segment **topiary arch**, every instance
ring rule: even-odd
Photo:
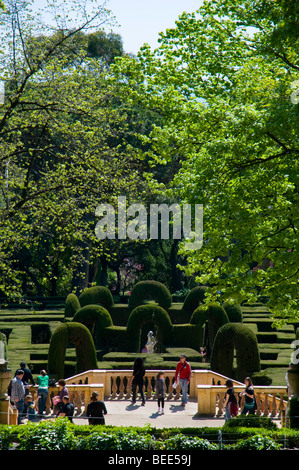
[[[147,323],[154,323],[158,327],[157,340],[161,346],[171,342],[173,327],[168,313],[160,306],[148,304],[149,305],[142,305],[135,308],[130,314],[127,325],[127,337],[131,347],[134,352],[140,352],[142,344],[140,344],[142,327]]]
[[[76,294],[72,293],[71,293],[67,296],[65,304],[65,318],[73,318],[73,317],[75,314],[81,307],[79,300]]]
[[[246,376],[250,376],[255,372],[260,372],[260,361],[258,345],[256,336],[250,328],[240,323],[229,323],[222,326],[218,331],[213,346],[210,364],[212,370],[227,376],[243,382]],[[234,375],[234,350],[236,353],[236,357],[237,367]]]
[[[76,374],[87,370],[94,369],[98,367],[94,343],[90,332],[86,326],[80,323],[72,322],[68,322],[60,325],[55,329],[51,338],[48,355],[48,370],[49,374],[54,376],[59,379],[64,377],[64,369],[66,350],[70,343],[75,345],[77,361],[76,370]]]
[[[129,300],[129,308],[132,310],[143,303],[144,300],[151,299],[155,300],[159,305],[161,307],[167,310],[171,306],[172,302],[172,297],[167,287],[163,284],[157,281],[150,280],[146,281],[141,281],[136,284],[133,288]]]
[[[104,329],[107,327],[113,326],[113,322],[109,313],[105,308],[99,305],[86,305],[76,312],[72,321],[81,323],[88,327],[95,341],[96,347],[101,347],[103,344],[104,333]]]
[[[94,286],[86,289],[79,295],[79,301],[82,308],[87,305],[96,304],[101,304],[104,308],[108,309],[114,305],[113,297],[110,291],[107,287],[101,286]]]
[[[218,331],[220,327],[230,322],[225,310],[221,305],[216,304],[212,304],[207,304],[201,305],[195,309],[192,315],[190,320],[190,324],[196,325],[200,328],[201,334],[198,338],[199,342],[197,347],[203,346],[204,336],[204,326],[207,320],[208,322],[208,338],[209,342],[207,346],[208,352],[212,349],[215,338]]]
[[[206,286],[197,286],[190,290],[190,291],[187,295],[184,301],[182,309],[189,317],[190,318],[194,311],[199,305],[203,303],[206,290]]]

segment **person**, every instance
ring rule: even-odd
[[[255,413],[255,403],[254,390],[251,378],[250,377],[246,377],[244,381],[245,385],[245,391],[240,394],[245,397],[245,401],[244,406],[241,412],[242,415],[247,415],[247,413],[254,415]]]
[[[61,409],[58,414],[59,416],[64,417],[68,417],[69,420],[72,424],[73,422],[73,417],[75,408],[73,404],[74,403],[71,403],[68,395],[64,395],[62,401],[63,404],[62,405]]]
[[[29,380],[33,386],[36,385],[36,384],[30,369],[27,366],[26,361],[25,363],[24,361],[20,363],[20,369],[18,370],[23,370],[24,373],[23,376],[22,380],[24,384],[25,388],[25,394],[29,393],[29,389],[28,391],[29,385]]]
[[[11,401],[16,407],[18,411],[18,424],[22,424],[22,420],[24,416],[24,409],[25,405],[24,401],[25,395],[25,388],[22,378],[23,380],[24,371],[20,369],[18,371],[17,369],[15,376],[12,381],[11,394]]]
[[[157,401],[158,399],[158,413],[160,413],[164,414],[164,410],[165,390],[165,385],[164,372],[159,372],[157,375],[155,383],[156,395]]]
[[[53,397],[52,402],[53,400],[54,408],[54,412],[57,416],[58,415],[62,408],[63,404],[63,400],[64,396],[69,396],[69,394],[68,390],[66,386],[66,383],[64,379],[59,379],[58,381],[58,385],[60,389],[58,396]]]
[[[99,393],[95,391],[93,391],[91,397],[91,401],[87,406],[86,416],[88,417],[89,425],[105,425],[105,420],[104,415],[108,414],[107,413],[107,410],[104,402],[103,402],[98,399],[99,395]]]
[[[179,381],[181,387],[182,393],[182,399],[181,406],[185,407],[187,403],[188,399],[187,392],[191,377],[191,369],[190,365],[187,361],[186,355],[182,354],[180,357],[180,360],[176,366],[175,379],[176,384]]]
[[[137,386],[140,393],[142,401],[142,406],[146,405],[145,404],[145,399],[143,390],[144,382],[145,369],[142,356],[135,359],[133,368],[133,372],[131,380],[132,392],[133,396],[132,399],[132,403],[135,404],[136,402],[136,398]]]
[[[237,399],[236,398],[233,387],[233,383],[232,380],[228,379],[225,384],[228,388],[225,395],[224,408],[225,406],[225,421],[230,421],[232,416],[236,416],[238,411]]]
[[[40,397],[39,397],[35,400],[33,400],[33,396],[29,393],[29,394],[25,396],[24,402],[25,402],[26,413],[29,421],[36,421],[37,409],[36,404],[40,399]]]
[[[41,417],[42,416],[46,408],[46,403],[48,396],[49,377],[48,376],[46,371],[45,370],[41,370],[39,376],[37,377],[38,391],[37,393],[39,398],[38,403],[38,413]]]

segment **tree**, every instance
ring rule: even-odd
[[[269,297],[268,305],[273,313],[281,318],[298,317],[298,196],[299,192],[298,169],[298,106],[296,82],[298,78],[298,2],[281,0],[265,1],[206,0],[196,13],[181,15],[174,28],[160,34],[159,47],[153,51],[146,44],[139,52],[137,58],[118,59],[113,69],[126,90],[131,90],[131,97],[151,109],[156,109],[164,118],[162,125],[156,125],[147,140],[152,146],[149,153],[153,167],[175,164],[178,168],[172,179],[159,185],[164,194],[171,194],[178,202],[199,203],[204,204],[204,246],[198,251],[180,252],[188,257],[184,272],[189,276],[195,276],[198,283],[208,285],[206,302],[220,299],[240,303],[245,300],[254,301],[260,294]],[[157,177],[151,184],[157,185]]]
[[[5,103],[0,109],[0,223],[1,227],[0,250],[0,294],[12,297],[37,290],[39,294],[55,295],[69,292],[71,286],[81,290],[91,282],[93,262],[104,252],[106,257],[112,256],[106,250],[105,242],[97,239],[94,232],[96,222],[95,209],[100,202],[114,202],[118,194],[127,195],[128,200],[145,191],[146,185],[142,178],[143,167],[133,130],[128,123],[130,119],[128,106],[115,101],[115,85],[109,81],[109,71],[103,65],[103,59],[88,57],[86,35],[90,31],[98,30],[107,20],[109,13],[101,6],[95,11],[87,12],[87,2],[79,4],[76,14],[80,14],[71,24],[56,4],[59,15],[54,18],[58,23],[56,30],[52,25],[47,29],[36,14],[33,19],[27,3],[11,0],[0,17],[2,38],[6,38],[7,48],[1,52],[0,67],[0,78],[5,81]],[[110,61],[114,54],[110,51]]]

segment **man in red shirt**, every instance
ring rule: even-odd
[[[191,378],[191,369],[190,365],[187,361],[186,359],[186,355],[182,354],[180,357],[180,360],[177,365],[175,375],[175,382],[179,382],[181,387],[182,393],[182,402],[181,404],[184,408],[188,400],[187,392],[189,383]]]

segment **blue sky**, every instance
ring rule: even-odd
[[[128,53],[132,53],[136,54],[139,49],[144,43],[148,43],[152,47],[156,47],[159,32],[164,31],[168,28],[175,26],[175,22],[180,14],[184,11],[191,12],[196,11],[202,3],[202,0],[110,0],[107,3],[107,8],[111,10],[120,26],[113,28],[113,31],[121,35],[124,43],[124,50]]]

